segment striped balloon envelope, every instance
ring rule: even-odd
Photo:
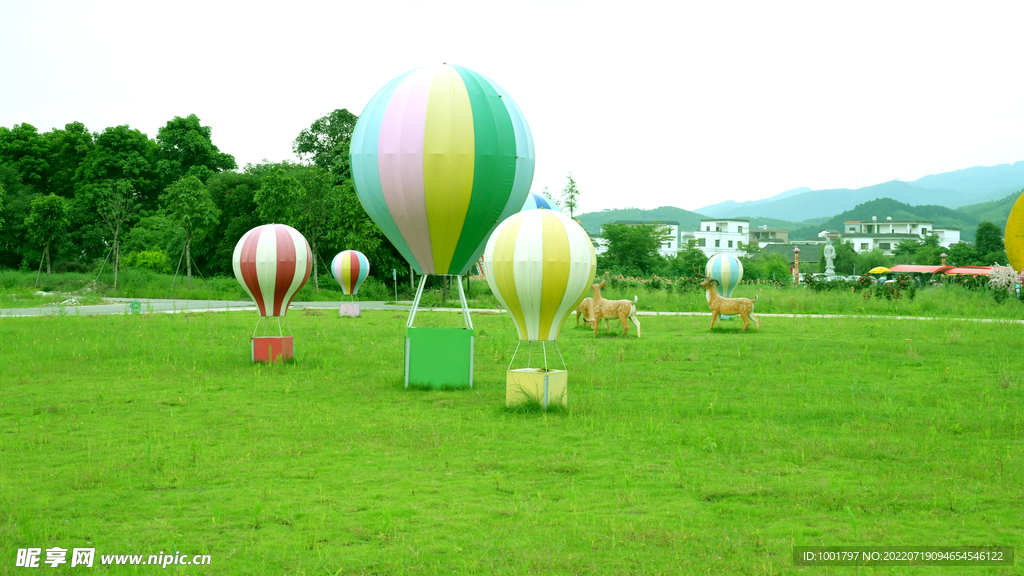
[[[292,227],[281,224],[260,225],[246,232],[237,243],[233,255],[233,268],[236,278],[257,305],[261,316],[270,317],[283,317],[295,295],[308,279],[312,265],[312,252],[304,236]]]
[[[734,289],[742,279],[743,273],[743,266],[739,259],[731,255],[719,254],[711,257],[708,261],[706,267],[706,274],[718,280],[720,295],[724,297],[731,297]],[[705,292],[706,299],[710,298],[709,292]]]
[[[591,239],[580,225],[562,213],[549,210],[528,210],[511,216],[499,225],[488,241],[484,254],[484,265],[487,281],[492,291],[511,316],[523,341],[555,341],[563,322],[576,308],[592,285],[596,271],[596,256]]]
[[[370,268],[367,258],[360,252],[353,250],[345,250],[334,257],[331,264],[331,272],[342,288],[345,295],[356,295],[359,287],[366,278]]]
[[[1024,193],[1023,191],[1014,204],[1009,215],[1005,229],[1004,239],[1005,249],[1010,264],[1016,271],[1024,271]]]
[[[485,76],[461,66],[444,65],[413,70],[395,78],[374,95],[361,114],[352,134],[350,149],[352,172],[357,194],[370,217],[419,274],[463,274],[478,260],[495,225],[522,208],[532,182],[535,164],[533,139],[525,118],[512,98],[500,87]]]
[[[547,209],[562,212],[560,208],[551,200],[539,194],[533,193],[529,193],[526,201],[521,210],[522,211],[537,209]]]

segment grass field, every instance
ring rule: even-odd
[[[569,411],[562,413],[516,413],[503,408],[505,370],[516,342],[511,321],[500,315],[476,315],[475,389],[439,392],[407,391],[402,386],[403,313],[371,312],[353,320],[326,313],[288,315],[298,361],[283,365],[252,365],[247,341],[257,317],[252,312],[88,317],[5,318],[0,326],[0,573],[33,573],[13,566],[18,547],[96,547],[96,555],[174,552],[211,555],[210,566],[93,568],[99,573],[155,574],[749,574],[918,573],[923,569],[799,568],[792,564],[793,545],[1011,545],[1024,554],[1024,325],[1002,323],[852,319],[762,318],[762,332],[738,333],[738,321],[708,331],[708,317],[642,317],[643,337],[592,334],[569,319],[559,343],[570,371]],[[1021,574],[1021,561],[1011,568],[924,568],[929,574]],[[417,324],[457,326],[457,314],[420,313]],[[43,566],[41,573],[78,573],[86,570]]]

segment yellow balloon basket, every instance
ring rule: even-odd
[[[567,406],[567,371],[554,369],[548,370],[537,368],[523,368],[507,371],[506,388],[506,406],[510,407],[531,404],[537,404],[547,410],[551,404]]]

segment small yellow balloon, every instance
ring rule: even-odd
[[[1008,218],[1005,229],[1005,248],[1010,265],[1017,271],[1024,269],[1024,193],[1022,193],[1015,203]]]

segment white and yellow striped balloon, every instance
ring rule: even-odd
[[[491,290],[513,318],[522,341],[555,341],[562,324],[577,307],[593,284],[596,271],[596,256],[591,239],[582,227],[567,216],[551,210],[531,210],[515,214],[500,223],[488,240],[484,253],[484,271]]]

